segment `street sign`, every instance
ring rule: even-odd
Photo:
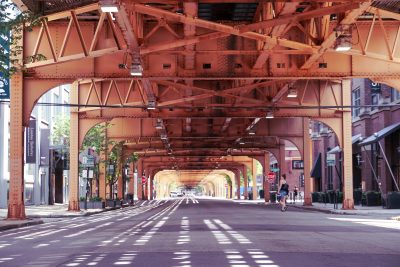
[[[271,172],[278,172],[281,170],[278,168],[271,168],[271,170],[270,168]]]
[[[336,164],[335,160],[336,160],[335,154],[327,154],[327,156],[326,160],[327,166],[335,166]]]
[[[26,143],[25,148],[26,152],[26,159],[25,163],[32,164],[36,163],[36,120],[30,120],[29,125],[30,126],[26,128],[26,136],[25,134],[26,139]]]
[[[82,158],[82,166],[85,167],[94,167],[95,163],[95,156],[91,155],[83,155]]]
[[[371,93],[376,94],[382,93],[381,92],[381,84],[379,83],[371,82]]]
[[[147,178],[144,176],[142,176],[142,184],[145,184],[147,182]]]
[[[275,173],[273,172],[269,172],[267,178],[268,178],[268,182],[271,183],[273,183],[275,179]]]

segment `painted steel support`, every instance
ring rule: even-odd
[[[343,209],[354,209],[353,188],[353,177],[352,144],[352,120],[351,109],[348,108],[343,110],[342,117],[342,138],[343,168],[344,190],[343,205]],[[346,79],[342,81],[342,97],[343,105],[351,105],[351,79]]]
[[[7,219],[12,220],[21,220],[26,218],[25,214],[24,197],[24,132],[23,117],[24,111],[23,107],[24,93],[24,86],[23,73],[19,72],[11,76],[11,86],[10,105],[12,108],[10,114],[10,169],[9,192],[8,212]]]
[[[79,143],[80,138],[79,133],[80,122],[79,117],[79,112],[78,107],[71,107],[70,114],[70,167],[69,190],[69,202],[68,211],[80,211],[79,202],[79,152],[80,148]],[[74,82],[71,87],[70,95],[72,104],[79,104],[79,86],[78,82]]]
[[[244,164],[242,170],[244,171],[242,172],[244,179],[244,199],[248,200],[248,181],[247,170],[247,166],[245,165]]]
[[[240,176],[240,171],[238,170],[235,171],[236,187],[236,197],[239,201],[241,199],[240,192],[240,188],[241,184],[240,179],[241,181]]]
[[[264,159],[263,174],[263,180],[264,196],[265,202],[269,202],[270,200],[270,193],[269,195],[270,188],[270,184],[267,178],[270,171],[270,156],[268,152],[267,151],[264,155]]]
[[[252,186],[253,200],[256,200],[258,198],[257,181],[257,161],[256,159],[252,159]]]
[[[284,175],[283,174],[287,175],[286,158],[285,144],[283,140],[280,141],[279,150],[279,158],[278,162],[280,170],[280,175]],[[279,178],[280,180],[280,177]],[[278,189],[279,191],[279,188]]]
[[[142,182],[143,170],[143,160],[141,159],[138,160],[137,171],[137,190],[137,196],[139,200],[143,200],[143,186]]]
[[[309,131],[309,119],[307,118],[303,118],[303,155],[302,155],[304,167],[304,205],[307,206],[311,206],[312,204],[311,194],[312,186],[311,170],[312,162],[312,152],[311,145],[312,145],[310,136]]]
[[[150,200],[153,200],[154,198],[154,176],[153,173],[149,179],[149,196]]]
[[[129,166],[130,172],[128,175],[129,179],[127,191],[128,194],[132,194],[133,196],[134,192],[134,174],[135,166],[135,162],[130,162]]]

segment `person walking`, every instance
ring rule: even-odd
[[[296,199],[298,195],[298,187],[295,185],[293,192],[294,194],[294,204],[296,201]]]
[[[281,206],[281,211],[283,212],[287,210],[286,201],[289,191],[289,186],[286,180],[286,175],[284,174],[282,174],[279,183],[279,188],[280,188],[279,192],[280,196],[280,200],[279,202]]]

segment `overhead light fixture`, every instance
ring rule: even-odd
[[[142,76],[143,74],[143,69],[141,64],[139,63],[132,63],[130,70],[131,77],[132,76]]]
[[[167,135],[165,134],[161,134],[160,138],[161,136],[161,139],[166,140],[167,139]]]
[[[340,25],[336,30],[338,36],[335,43],[334,48],[337,52],[346,52],[352,49],[352,40],[351,25]]]
[[[103,12],[114,13],[119,11],[119,7],[117,3],[115,1],[111,0],[104,0],[100,2],[101,7],[101,11]]]
[[[158,130],[159,130],[163,129],[163,125],[161,121],[157,121],[155,128]]]
[[[154,110],[156,107],[156,102],[153,100],[149,101],[148,100],[147,109],[152,110]]]
[[[256,133],[254,129],[250,129],[248,133],[250,135],[255,135]]]
[[[290,88],[288,92],[288,93],[287,97],[290,98],[297,98],[298,94],[298,93],[297,89]]]
[[[246,143],[242,140],[240,140],[239,143],[240,145],[244,145]]]
[[[268,111],[265,118],[270,119],[274,118],[274,113],[272,111]]]

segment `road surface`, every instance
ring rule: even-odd
[[[40,225],[0,232],[0,266],[151,266],[177,266],[182,267],[199,266],[238,267],[255,266],[262,267],[287,266],[400,266],[400,222],[366,217],[333,215],[290,208],[287,212],[282,212],[275,206],[248,204],[230,201],[186,197],[167,200],[146,202],[143,206],[112,211],[92,216],[52,220],[44,224]]]

